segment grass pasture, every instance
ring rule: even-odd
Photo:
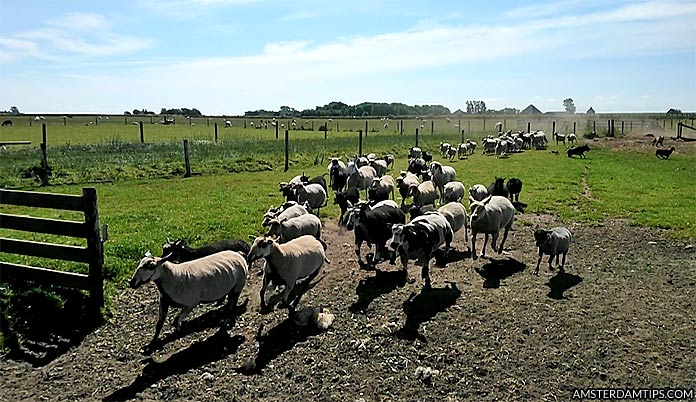
[[[109,225],[109,239],[105,244],[105,273],[109,319],[97,329],[84,329],[76,336],[82,299],[55,289],[0,287],[0,348],[31,351],[1,359],[5,372],[2,387],[9,399],[114,400],[236,399],[275,400],[535,400],[568,399],[574,388],[602,387],[693,386],[693,366],[686,357],[693,348],[693,252],[683,247],[696,237],[695,145],[677,143],[678,152],[668,160],[657,160],[647,138],[637,135],[593,141],[586,159],[565,157],[565,146],[551,144],[548,150],[523,152],[499,159],[479,153],[451,162],[465,185],[488,184],[496,177],[520,177],[525,184],[519,200],[527,204],[526,213],[518,215],[506,247],[510,254],[471,261],[460,232],[455,237],[455,249],[462,259],[431,269],[433,289],[425,291],[418,280],[413,285],[385,262],[376,273],[360,270],[355,262],[352,233],[344,233],[335,226],[339,210],[331,201],[321,212],[330,261],[315,288],[303,300],[303,305],[327,306],[337,317],[333,328],[323,333],[298,330],[280,309],[268,315],[256,314],[260,277],[253,266],[243,296],[251,301],[228,337],[214,330],[215,309],[199,306],[183,336],[165,332],[166,343],[154,358],[143,359],[139,349],[151,334],[157,312],[157,291],[151,286],[128,290],[125,283],[146,250],[158,255],[167,238],[185,238],[194,246],[229,238],[243,238],[261,233],[260,218],[268,207],[282,202],[277,184],[303,172],[311,176],[325,173],[330,156],[358,153],[357,131],[328,132],[290,131],[290,170],[283,173],[283,141],[273,131],[236,127],[221,129],[217,145],[206,122],[177,126],[145,125],[146,144],[139,144],[138,127],[116,122],[112,116],[110,123],[61,127],[48,119],[48,158],[53,174],[50,186],[41,188],[29,172],[40,163],[40,128],[20,125],[0,128],[0,140],[31,139],[32,145],[0,149],[0,187],[79,195],[86,185],[97,189],[101,222]],[[536,226],[568,225],[576,237],[565,274],[543,267],[538,276],[532,274],[536,261],[532,232]],[[363,140],[363,152],[392,153],[398,158],[391,175],[406,167],[406,150],[415,143],[414,133],[370,132]],[[1,260],[84,273],[83,265],[0,253]],[[455,130],[421,134],[419,146],[436,154],[440,141],[457,143],[460,135]],[[79,220],[80,213],[2,206],[0,212]],[[0,236],[81,245],[78,240],[0,229]],[[183,138],[191,140],[192,177],[184,179]],[[427,381],[413,378],[417,366],[436,367],[442,375]],[[59,380],[14,359],[61,370]],[[255,374],[238,370],[251,361],[258,366]],[[478,131],[466,134],[477,141],[488,132]],[[660,370],[644,370],[660,362]],[[201,380],[207,372],[216,380]]]

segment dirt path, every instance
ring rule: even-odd
[[[619,220],[599,227],[569,226],[577,239],[569,256],[566,273],[550,272],[543,264],[539,276],[532,275],[536,262],[532,239],[533,226],[523,226],[523,221],[549,226],[556,224],[549,216],[521,215],[506,245],[509,255],[472,262],[469,258],[430,270],[434,289],[422,292],[420,283],[407,284],[403,275],[387,263],[379,273],[358,270],[353,252],[352,233],[338,234],[334,222],[327,222],[325,232],[331,261],[324,278],[303,300],[304,305],[328,307],[337,318],[328,332],[294,327],[279,310],[265,316],[257,313],[260,277],[252,274],[247,293],[251,300],[230,335],[215,333],[215,310],[200,307],[194,314],[188,335],[171,341],[149,358],[139,352],[152,333],[157,313],[157,293],[153,285],[116,295],[114,318],[84,339],[83,343],[42,368],[32,368],[25,363],[3,360],[0,364],[0,400],[204,400],[208,401],[393,400],[510,400],[547,401],[568,400],[575,387],[696,387],[696,292],[696,257],[693,249],[685,249],[685,241],[671,240],[662,230],[631,227]],[[470,255],[460,233],[455,240],[459,259]],[[416,378],[418,366],[440,370],[429,378]],[[236,369],[255,360],[257,372],[242,374]],[[255,338],[260,323],[265,324],[260,347]],[[419,277],[415,267],[410,275]],[[164,336],[171,330],[167,323]]]

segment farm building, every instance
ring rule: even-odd
[[[537,114],[542,114],[542,112],[532,104],[530,104],[530,105],[521,111],[520,114],[526,114],[530,115]]]

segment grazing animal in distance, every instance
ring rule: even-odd
[[[590,149],[589,145],[585,144],[584,145],[575,147],[572,147],[567,149],[567,153],[568,157],[573,157],[571,156],[577,155],[581,157],[582,159],[586,159],[584,153],[590,151]]]
[[[3,121],[2,124],[3,128],[5,126],[12,126],[13,124],[12,120],[8,119],[7,119]]]
[[[675,147],[673,146],[668,149],[656,149],[656,150],[655,154],[658,159],[668,159],[673,152],[675,151]]]

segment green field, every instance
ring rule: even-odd
[[[178,124],[174,126],[146,125],[146,144],[139,144],[138,127],[115,123],[113,117],[110,124],[65,126],[48,125],[48,160],[53,170],[52,185],[40,190],[80,195],[82,186],[95,186],[98,192],[101,221],[109,225],[110,239],[105,245],[106,275],[110,287],[121,286],[145,251],[158,253],[167,238],[183,237],[195,245],[227,238],[244,238],[261,232],[260,218],[269,205],[282,202],[276,184],[303,172],[311,175],[324,174],[330,156],[352,155],[358,151],[358,134],[354,131],[329,131],[327,141],[319,131],[290,131],[290,171],[283,172],[283,141],[275,139],[275,131],[236,127],[219,130],[219,144],[212,142],[212,130],[203,123],[192,126]],[[562,219],[597,224],[610,217],[628,218],[636,224],[673,229],[674,236],[696,237],[696,183],[693,179],[696,156],[686,153],[676,155],[668,161],[657,160],[651,153],[635,151],[614,151],[596,145],[585,160],[565,157],[563,146],[552,145],[548,151],[527,151],[502,160],[476,153],[468,159],[453,162],[460,179],[468,186],[477,183],[488,184],[496,177],[520,177],[524,183],[521,201],[527,203],[529,212],[558,214]],[[2,127],[2,140],[31,139],[32,146],[11,147],[0,153],[0,185],[7,188],[38,189],[38,182],[27,172],[40,161],[40,126]],[[363,140],[363,152],[392,153],[398,157],[393,174],[406,167],[406,150],[415,143],[415,127],[412,133],[402,135],[392,131],[371,132]],[[426,150],[436,151],[440,141],[459,142],[458,132],[437,132],[419,135],[419,144]],[[4,260],[83,271],[83,266],[2,254]],[[193,177],[184,179],[183,138],[190,138]],[[68,213],[48,210],[33,211],[33,215],[80,219]],[[50,237],[3,231],[3,235],[41,240],[57,240]],[[322,218],[338,216],[336,205],[331,204],[322,211]],[[3,206],[3,212],[28,213],[26,209]],[[464,133],[478,142],[486,132]],[[351,121],[339,121],[339,125],[349,127]],[[551,154],[550,150],[558,150],[560,155]]]

